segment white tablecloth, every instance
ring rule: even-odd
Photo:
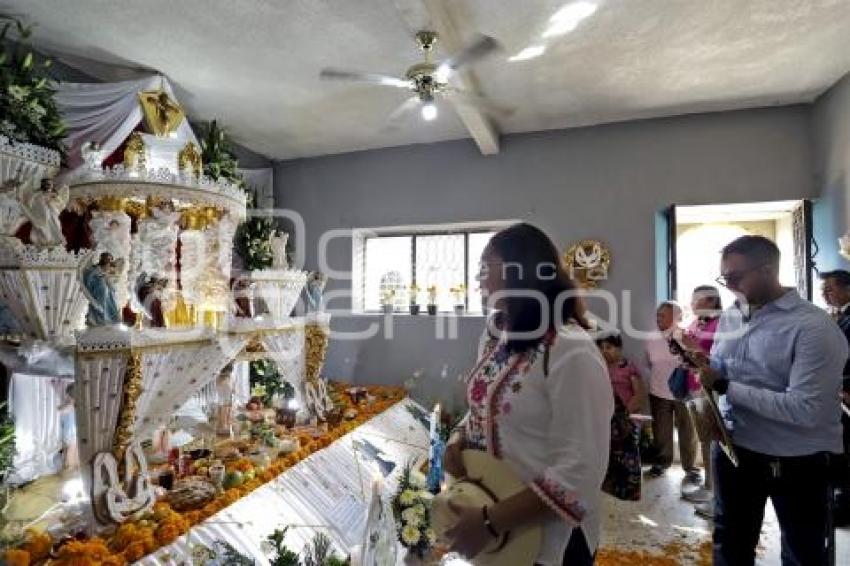
[[[378,464],[367,454],[372,446],[381,450],[380,460],[396,465],[393,470],[384,480],[385,493],[395,493],[399,476],[406,462],[428,456],[428,430],[410,414],[407,405],[413,401],[404,400],[291,468],[276,478],[192,529],[188,534],[136,563],[144,566],[177,565],[188,561],[192,545],[209,545],[216,540],[226,540],[241,552],[254,557],[258,564],[265,566],[270,564],[261,549],[261,543],[277,528],[290,524],[285,545],[299,553],[320,529],[330,537],[338,554],[347,555],[350,548],[362,542],[372,485],[375,478],[383,475]]]

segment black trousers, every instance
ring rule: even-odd
[[[826,453],[797,457],[774,457],[735,447],[740,463],[737,468],[732,464],[715,442],[712,447],[712,461],[715,477],[715,517],[713,558],[715,566],[753,566],[767,499],[772,501],[781,531],[781,556],[783,566],[820,566],[828,563],[827,543],[830,527],[830,456]]]

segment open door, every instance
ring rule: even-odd
[[[800,296],[810,301],[813,297],[813,260],[815,247],[813,238],[812,219],[812,202],[805,198],[792,210],[792,223],[794,250],[794,265],[797,289]]]
[[[676,300],[677,296],[678,285],[677,278],[677,246],[676,248],[677,235],[676,205],[670,205],[666,211],[667,229],[667,279],[668,299]]]

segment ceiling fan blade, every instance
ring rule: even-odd
[[[466,106],[472,106],[495,118],[504,119],[511,117],[515,113],[516,108],[511,107],[499,104],[481,95],[467,91],[456,89],[451,89],[447,91],[447,98],[455,103]]]
[[[445,75],[458,69],[475,63],[490,55],[502,50],[501,44],[495,39],[489,36],[479,35],[475,40],[458,53],[442,62],[437,71]]]
[[[382,74],[343,70],[331,68],[325,68],[320,73],[320,78],[324,80],[334,80],[358,82],[401,88],[411,88],[410,81]]]
[[[416,96],[412,96],[406,100],[400,105],[388,116],[385,128],[387,130],[394,130],[398,128],[405,115],[414,110],[420,105],[420,99]]]

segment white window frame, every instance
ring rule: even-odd
[[[411,281],[415,280],[416,265],[415,258],[416,251],[415,240],[416,236],[456,235],[461,234],[465,236],[464,249],[464,267],[468,270],[469,234],[484,232],[497,232],[519,222],[519,220],[497,220],[487,221],[395,226],[385,227],[357,228],[353,230],[352,241],[352,312],[359,314],[379,314],[381,311],[365,310],[365,252],[367,239],[375,237],[405,236],[414,238],[414,243],[412,247]],[[468,311],[469,305],[469,285],[466,286],[464,302]],[[471,283],[474,274],[467,274],[466,280]],[[446,310],[440,314],[449,314]],[[394,314],[404,314],[398,311]]]

